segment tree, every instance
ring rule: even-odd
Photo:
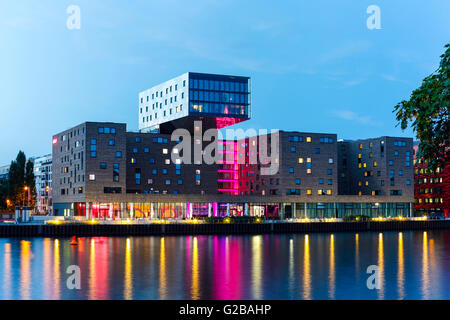
[[[449,120],[450,98],[450,43],[445,45],[446,51],[441,57],[440,66],[434,73],[424,79],[420,87],[412,92],[410,99],[407,101],[404,100],[395,106],[394,110],[398,123],[404,131],[410,123],[419,140],[419,152],[418,157],[421,157],[428,162],[430,167],[434,170],[439,166],[443,167],[449,162],[450,156],[450,124]]]
[[[8,180],[1,179],[0,182],[0,209],[7,209],[7,202],[9,194]]]
[[[34,165],[30,160],[26,161],[26,157],[23,151],[19,151],[19,152],[15,160],[11,162],[8,179],[9,193],[10,200],[12,205],[17,206],[27,205],[34,208],[36,196],[34,170]],[[29,188],[31,197],[30,201],[28,201],[28,192],[25,187]]]
[[[34,164],[32,161],[28,160],[26,163],[25,170],[25,175],[24,179],[25,185],[26,186],[30,189],[30,201],[28,201],[28,206],[32,207],[33,208],[35,207],[36,199],[36,188],[35,181],[34,168]]]

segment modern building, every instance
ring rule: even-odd
[[[450,202],[450,164],[442,168],[438,166],[435,171],[428,167],[428,163],[421,158],[417,158],[418,146],[414,146],[414,210],[416,215],[423,215],[449,218]]]
[[[48,154],[46,155],[29,159],[34,162],[34,170],[36,190],[36,214],[49,214],[51,215],[53,211],[52,196],[52,154]]]
[[[5,166],[0,166],[0,180],[7,180],[9,175],[9,173],[10,165],[3,165]]]
[[[195,121],[202,121],[203,129],[212,128],[221,128],[247,120],[251,117],[251,104],[250,91],[251,85],[249,77],[233,76],[189,72],[139,93],[139,132],[151,132],[172,133],[174,129],[181,128],[192,131]]]
[[[348,150],[339,151],[336,134],[280,131],[270,135],[257,135],[226,140],[202,139],[203,131],[210,129],[217,134],[217,130],[249,119],[251,115],[250,78],[194,73],[190,72],[139,93],[139,132],[127,132],[125,123],[87,122],[57,134],[53,138],[53,198],[55,214],[89,218],[178,218],[189,219],[196,216],[244,215],[283,218],[339,218],[348,215],[389,216],[408,216],[412,214],[413,188],[406,180],[412,180],[412,166],[407,166],[409,145],[408,139],[390,137],[347,143]],[[371,172],[369,177],[375,181],[368,181],[376,192],[363,188],[352,179],[367,181],[368,161],[381,172]],[[201,161],[209,146],[216,150],[213,164]],[[387,179],[389,170],[395,170],[394,185],[384,186],[379,180]],[[341,167],[341,156],[348,160],[344,171]],[[190,157],[186,157],[187,149],[197,150]],[[176,129],[185,129],[186,134],[178,136]],[[202,154],[200,160],[195,157]]]
[[[346,195],[369,195],[376,196],[381,195],[385,196],[398,197],[404,196],[412,198],[414,194],[413,181],[413,143],[412,138],[386,137],[351,141],[338,141],[339,173],[339,194]]]

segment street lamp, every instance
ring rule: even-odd
[[[25,197],[26,199],[27,197],[27,207],[28,205],[28,199],[27,196],[28,186],[24,186],[24,190],[26,193],[25,192]],[[24,200],[23,205],[25,203],[25,199]]]

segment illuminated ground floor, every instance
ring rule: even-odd
[[[188,219],[212,217],[240,216],[263,217],[269,219],[305,219],[340,218],[359,215],[371,217],[413,217],[412,203],[323,203],[287,202],[257,202],[245,203],[236,202],[232,203],[226,202],[133,202],[110,203],[85,202],[81,203],[54,203],[55,216],[77,217],[89,219],[129,219],[144,218],[157,220],[162,219]]]

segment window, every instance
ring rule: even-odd
[[[332,179],[328,179],[328,185],[332,185]]]
[[[140,143],[142,141],[141,138],[142,137],[135,137],[135,141],[138,143]]]
[[[178,179],[177,183],[179,184],[177,185],[182,185],[183,184],[183,180],[182,179]]]
[[[133,153],[138,153],[138,148],[136,147],[135,146],[132,150]]]
[[[107,167],[107,166],[106,162],[100,162],[100,169],[106,169]]]
[[[307,189],[306,191],[307,195],[311,195],[312,194],[312,190],[311,189]]]
[[[329,158],[328,161],[329,164],[333,164],[334,162],[333,158]]]
[[[406,180],[406,185],[411,185],[411,180],[409,179]]]
[[[318,181],[319,184],[323,184],[324,182],[323,178],[319,178]]]
[[[306,137],[306,142],[309,143],[311,142],[311,137]]]
[[[374,167],[377,167],[377,161],[374,161],[373,164]]]
[[[327,172],[328,175],[332,175],[332,169],[328,169]]]
[[[296,147],[295,146],[291,146],[291,148],[290,146],[291,152],[296,152]]]
[[[157,175],[157,169],[152,169],[152,173],[153,175]]]
[[[403,175],[403,171],[401,170],[399,170],[398,173],[399,176],[402,176]]]
[[[122,152],[120,151],[116,151],[116,155],[115,153],[116,158],[121,158],[122,156]]]
[[[141,170],[140,168],[136,168],[135,171],[135,183],[136,185],[140,185],[141,183]]]
[[[96,155],[96,151],[91,151],[90,154],[91,158],[96,158],[97,154]]]
[[[315,148],[315,152],[316,154],[320,154],[320,148]]]
[[[290,167],[292,168],[289,168],[289,173],[294,173],[294,168]]]
[[[155,162],[155,158],[150,158],[149,161],[150,164],[155,164],[156,160]]]
[[[162,150],[163,154],[168,154],[168,150],[169,149],[165,148]]]
[[[170,179],[166,179],[165,182],[166,185],[170,185],[171,184],[171,180]]]
[[[298,163],[301,164],[304,162],[304,159],[300,157],[299,159],[298,157]]]
[[[119,180],[119,163],[113,163],[113,180],[114,182],[118,182]]]
[[[165,168],[162,169],[162,174],[165,174],[165,176],[168,172],[169,171]]]
[[[130,160],[131,165],[132,164],[135,164],[136,162],[136,158],[132,157]]]
[[[89,180],[91,181],[95,181],[95,174],[89,174]]]
[[[148,153],[149,152],[149,148],[144,148],[144,153]]]
[[[300,185],[301,183],[301,179],[297,178],[296,181],[296,185]]]
[[[108,141],[108,145],[110,146],[114,146],[115,144],[115,139],[111,139]]]
[[[392,166],[393,165],[393,161],[391,160],[389,160],[389,166]]]

